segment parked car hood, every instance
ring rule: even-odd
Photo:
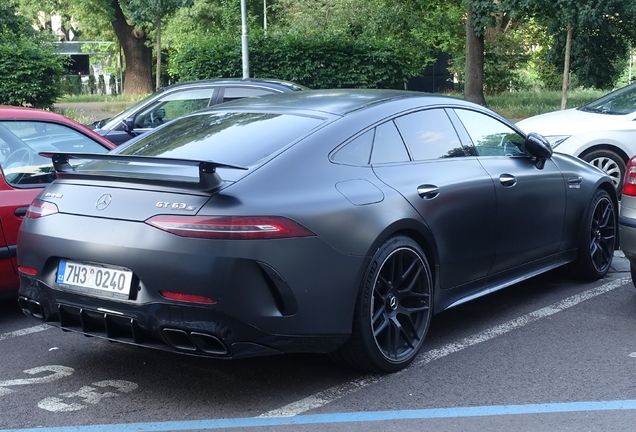
[[[558,135],[571,135],[600,130],[621,129],[627,123],[632,121],[632,115],[615,115],[584,111],[578,108],[560,111],[556,111],[535,116],[526,119],[518,122],[517,126],[527,133],[532,132],[536,132],[545,136]]]

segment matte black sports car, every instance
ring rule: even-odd
[[[21,283],[19,302],[24,312],[60,328],[132,344],[218,358],[233,358],[289,352],[324,352],[346,365],[372,371],[391,372],[407,366],[422,346],[433,314],[570,262],[582,278],[603,278],[611,263],[615,243],[617,199],[612,180],[598,169],[571,156],[555,154],[542,136],[522,134],[515,126],[485,108],[457,99],[400,91],[366,90],[333,90],[300,92],[239,101],[182,117],[104,155],[50,154],[59,177],[31,206],[19,232],[18,255]],[[78,165],[68,163],[75,158],[90,159]]]

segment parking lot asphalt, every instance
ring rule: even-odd
[[[614,256],[609,272],[613,273],[626,272],[630,272],[630,264],[624,254],[621,250],[617,250],[614,252]]]

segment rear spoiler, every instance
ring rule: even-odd
[[[223,181],[216,171],[219,168],[247,170],[247,167],[209,161],[158,157],[112,154],[74,153],[42,152],[38,155],[51,159],[59,178],[75,177],[92,178],[96,177],[106,180],[110,180],[119,177],[128,182],[160,184],[166,186],[190,189],[202,191],[210,191],[220,187]],[[98,160],[116,162],[122,162],[143,163],[159,165],[184,166],[198,167],[199,177],[199,182],[190,181],[172,180],[130,175],[124,176],[120,173],[114,172],[110,174],[106,171],[101,175],[91,171],[76,172],[68,161],[72,159],[89,160]]]

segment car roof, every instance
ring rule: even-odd
[[[45,121],[57,123],[62,123],[71,126],[85,134],[90,136],[90,138],[111,149],[117,147],[105,138],[83,125],[63,115],[51,111],[47,111],[33,108],[0,105],[0,120],[26,120]]]
[[[70,120],[62,115],[51,111],[47,111],[33,108],[12,106],[0,105],[0,119],[36,119],[53,121],[64,122],[66,123]]]
[[[273,95],[263,96],[256,98],[246,98],[209,108],[208,110],[247,110],[251,109],[269,111],[291,110],[296,111],[316,111],[341,116],[351,112],[382,103],[392,101],[412,99],[417,99],[417,103],[421,106],[446,105],[458,105],[475,107],[479,106],[461,99],[413,91],[380,89],[333,89],[331,90],[313,90]]]
[[[239,84],[240,85],[250,85],[286,91],[291,91],[308,90],[308,88],[292,82],[282,80],[267,78],[248,78],[244,79],[238,78],[221,78],[217,79],[214,79],[185,82],[174,84],[162,88],[158,91],[163,92],[191,87],[212,86]]]

